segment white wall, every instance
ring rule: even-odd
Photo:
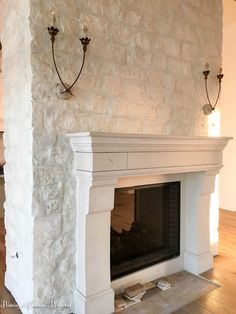
[[[220,207],[229,210],[236,211],[236,192],[235,187],[236,165],[236,77],[236,58],[235,60],[236,52],[236,2],[231,0],[223,0],[223,6],[224,10],[223,17],[223,71],[225,75],[222,84],[222,96],[221,101],[222,105],[221,110],[221,134],[224,135],[233,136],[234,140],[229,143],[224,152],[224,167],[221,172],[220,177]]]

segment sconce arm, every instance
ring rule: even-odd
[[[210,71],[208,70],[203,71],[203,73],[205,81],[205,89],[208,102],[203,108],[204,113],[206,114],[210,114],[215,108],[218,102],[221,92],[221,83],[224,76],[222,73],[222,69],[220,69],[220,73],[217,76],[218,81],[219,85],[218,92],[216,99],[214,103],[214,105],[213,106],[209,96],[207,80],[210,73]]]
[[[205,78],[205,87],[207,99],[212,108],[213,108],[211,102],[209,95],[208,89],[207,78],[206,76]]]
[[[66,85],[63,81],[59,72],[56,62],[54,48],[54,41],[52,41],[52,54],[54,66],[59,79],[61,83],[65,89],[64,93],[65,92],[69,92],[72,96],[71,90],[70,92],[70,88],[66,87]]]
[[[67,88],[66,89],[63,93],[66,93],[67,91],[71,93],[70,90],[76,83],[78,80],[82,72],[84,66],[85,60],[85,56],[86,52],[87,51],[83,50],[83,57],[81,67],[79,72],[74,82]],[[64,84],[63,85],[65,88]]]
[[[221,81],[219,81],[219,87],[218,94],[216,100],[214,104],[214,106],[212,106],[212,110],[214,110],[218,102],[220,96],[221,90]]]
[[[79,72],[75,80],[68,89],[70,91],[71,88],[75,85],[79,78],[82,72],[84,66],[85,60],[86,55],[87,47],[89,44],[91,39],[86,36],[81,38],[80,37],[80,41],[83,47],[83,57],[81,67]]]
[[[80,38],[80,41],[83,47],[83,54],[82,63],[78,74],[76,78],[72,84],[71,85],[65,84],[59,72],[56,61],[54,47],[55,38],[59,31],[60,30],[54,26],[56,25],[47,28],[50,36],[51,42],[51,46],[53,61],[54,66],[58,77],[61,83],[57,85],[57,96],[61,99],[66,100],[70,98],[70,96],[73,96],[71,89],[76,83],[78,80],[82,72],[85,63],[85,59],[87,48],[90,42],[90,38],[88,38],[84,33],[84,37]],[[54,15],[54,25],[55,23],[55,13]]]

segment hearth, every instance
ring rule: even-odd
[[[111,215],[111,280],[115,279],[144,268],[167,260],[180,255],[180,182],[170,182],[158,184],[115,189],[115,197],[114,208]]]

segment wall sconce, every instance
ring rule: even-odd
[[[205,86],[206,94],[208,102],[208,103],[203,106],[203,111],[205,115],[208,115],[212,113],[212,111],[214,111],[216,106],[218,102],[221,91],[221,83],[224,76],[222,73],[222,68],[219,69],[219,73],[217,76],[218,81],[219,85],[217,97],[215,102],[213,106],[209,96],[207,81],[208,79],[208,75],[210,74],[209,65],[210,64],[206,63],[205,68],[205,69],[203,72],[204,77],[205,81]]]
[[[58,69],[56,62],[54,48],[55,38],[59,31],[59,29],[55,26],[56,22],[56,17],[55,12],[52,12],[53,20],[53,26],[47,28],[50,36],[52,53],[53,63],[60,82],[57,86],[56,93],[59,98],[63,100],[67,100],[73,96],[74,96],[71,91],[72,88],[76,83],[78,81],[81,74],[84,66],[87,48],[89,44],[91,39],[87,37],[87,35],[88,29],[86,24],[83,25],[83,37],[79,39],[81,43],[83,48],[83,55],[81,67],[76,78],[72,84],[70,85],[66,83],[63,81]]]

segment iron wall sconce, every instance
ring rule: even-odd
[[[208,103],[203,106],[203,110],[204,114],[208,115],[212,113],[212,111],[214,111],[219,99],[221,91],[221,83],[224,76],[222,73],[222,68],[220,68],[219,73],[216,77],[217,77],[219,85],[218,92],[214,105],[213,106],[209,96],[208,87],[207,82],[209,74],[210,74],[209,65],[210,64],[206,63],[205,68],[205,69],[203,72],[204,77],[205,81],[205,89],[208,102]]]
[[[60,82],[57,86],[56,93],[59,98],[63,100],[66,100],[70,99],[73,95],[71,90],[76,83],[79,79],[83,69],[85,61],[87,48],[89,44],[91,39],[87,37],[87,35],[88,29],[86,24],[83,25],[83,36],[80,40],[83,50],[83,55],[81,67],[79,71],[77,76],[72,84],[70,85],[64,82],[59,72],[55,57],[55,51],[54,46],[56,35],[58,34],[60,30],[56,27],[55,28],[56,21],[56,17],[54,12],[52,12],[53,20],[53,26],[47,28],[50,36],[51,43],[51,47],[53,62],[57,75],[60,81]]]

